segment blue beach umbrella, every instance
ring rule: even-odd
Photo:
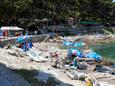
[[[24,40],[29,39],[33,36],[29,36],[27,32],[25,37],[24,35],[23,37],[23,34],[20,35],[22,36],[20,36],[16,39],[16,43],[17,42],[21,43],[24,42]]]
[[[20,35],[16,40],[16,42],[22,43],[24,40],[23,34],[22,31]]]
[[[17,38],[16,41],[17,42],[22,43],[24,41],[24,37],[22,36],[21,36]]]

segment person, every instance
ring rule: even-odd
[[[22,48],[23,47],[23,43],[20,43],[19,46],[19,48]]]
[[[77,67],[78,66],[78,62],[76,58],[76,56],[73,61],[73,66]]]
[[[33,46],[32,41],[29,41],[28,44],[28,48],[32,48]]]
[[[91,77],[90,79],[89,77],[85,79],[86,83],[86,85],[84,86],[93,86],[93,81],[92,83]]]
[[[23,43],[23,51],[25,52],[29,50],[27,44],[25,40]]]

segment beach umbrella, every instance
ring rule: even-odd
[[[16,41],[17,42],[22,43],[24,41],[24,37],[22,36],[21,36],[17,38]]]
[[[20,43],[24,42],[24,40],[29,39],[33,36],[29,35],[27,34],[29,33],[26,33],[26,37],[25,35],[24,37],[22,33],[21,36],[20,36],[15,40]]]
[[[22,43],[24,40],[23,34],[22,31],[20,35],[16,40],[16,42]]]
[[[21,36],[17,38],[16,41],[17,42],[21,43],[25,41],[24,40],[28,39],[32,36]]]

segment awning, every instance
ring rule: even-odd
[[[0,30],[14,30],[12,31],[24,30],[22,28],[11,26],[4,26],[0,28]]]
[[[85,21],[81,21],[83,22],[80,22],[80,24],[93,24],[97,25],[99,23],[95,22]]]

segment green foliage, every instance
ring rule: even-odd
[[[6,20],[8,22],[14,18],[18,17],[16,16],[18,12],[24,10],[30,6],[32,2],[32,0],[2,0],[0,3],[0,16],[1,20]]]
[[[33,1],[31,0],[18,0],[14,2],[14,6],[16,9],[17,10],[23,10],[29,7],[29,4],[30,6]]]
[[[94,20],[97,19],[101,19],[101,21],[105,23],[109,21],[113,20],[113,18],[115,10],[115,3],[110,0],[1,0],[0,5],[0,16],[1,20],[8,21],[13,19],[14,18],[19,18],[21,17],[26,18],[28,16],[29,18],[33,18],[33,19],[37,18],[42,19],[46,17],[47,18],[64,18],[73,17],[77,17],[83,20],[86,19],[90,19]]]

